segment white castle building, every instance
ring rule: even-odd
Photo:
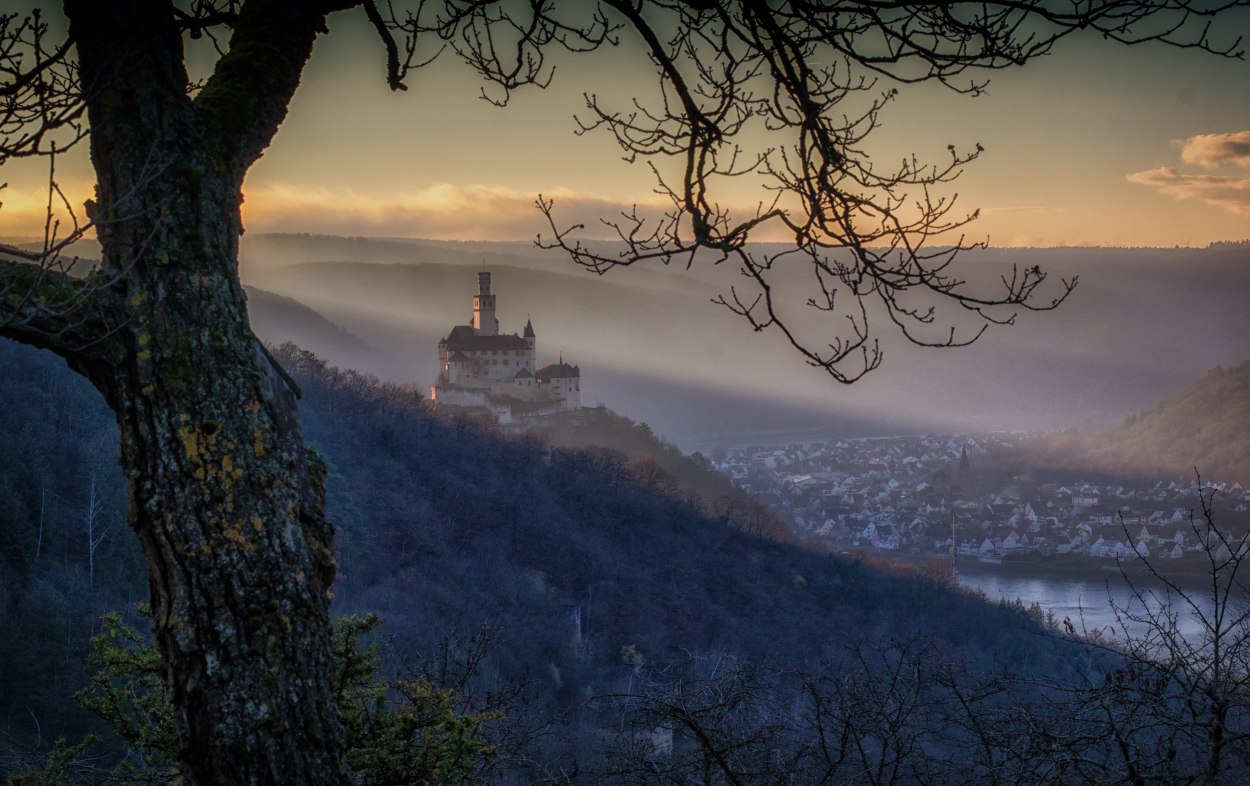
[[[488,410],[503,424],[518,423],[527,418],[580,409],[580,367],[560,362],[536,368],[536,336],[531,322],[527,321],[522,335],[499,333],[495,295],[491,293],[491,273],[483,271],[477,274],[478,292],[473,298],[473,312],[470,324],[456,326],[438,345],[440,376],[431,389],[431,399],[437,405]]]

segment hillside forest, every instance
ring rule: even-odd
[[[353,758],[359,783],[438,782],[525,783],[1234,783],[1248,770],[1244,617],[1231,668],[1218,678],[1189,670],[1195,663],[1160,663],[1125,640],[1080,641],[1035,607],[994,603],[953,588],[941,573],[882,568],[780,542],[763,515],[741,516],[703,477],[701,489],[639,452],[644,443],[675,468],[681,453],[619,416],[600,424],[636,455],[606,447],[564,447],[535,434],[504,435],[476,420],[432,414],[414,390],[332,367],[291,344],[272,350],[302,389],[302,425],[327,464],[328,505],[338,533],[334,612],[344,620],[339,654],[353,668],[357,714],[400,736],[375,736]],[[143,563],[127,527],[113,420],[92,390],[56,358],[8,342],[0,346],[0,430],[9,437],[0,468],[5,538],[1,554],[0,763],[12,783],[177,783],[159,713],[160,679],[138,680],[151,656]],[[698,457],[685,460],[690,477],[700,476]],[[1194,689],[1219,700],[1191,700]],[[118,700],[101,712],[101,694]]]
[[[1042,465],[1065,470],[1132,478],[1182,476],[1192,472],[1197,465],[1204,474],[1248,485],[1250,479],[1250,360],[1227,368],[1219,364],[1198,380],[1153,408],[1141,410],[1117,426],[1062,433],[1045,441],[1035,458]]]

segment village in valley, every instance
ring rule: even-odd
[[[738,486],[764,502],[805,541],[837,551],[879,552],[900,557],[929,555],[950,559],[953,545],[958,560],[1094,570],[1139,556],[1180,568],[1202,551],[1203,526],[1196,478],[1137,483],[1084,480],[1024,471],[1017,459],[1022,446],[1035,437],[1027,434],[984,434],[949,437],[913,436],[798,443],[780,447],[750,447],[721,452],[714,464]],[[1250,488],[1203,479],[1203,487],[1215,493],[1214,506],[1220,529],[1240,536],[1250,521]]]
[[[1049,436],[1022,431],[948,436],[920,435],[798,442],[774,447],[751,446],[713,452],[712,465],[739,488],[768,507],[802,542],[837,552],[874,552],[897,559],[936,557],[961,562],[1081,571],[1135,564],[1143,558],[1176,571],[1202,570],[1201,560],[1208,552],[1219,560],[1227,547],[1212,541],[1202,515],[1197,476],[1152,481],[1082,477],[1076,471],[1043,470],[1029,457],[1031,448]],[[580,405],[581,369],[564,361],[538,366],[536,329],[528,319],[521,334],[501,333],[489,270],[478,271],[471,318],[438,343],[440,374],[429,395],[433,406],[487,419],[505,430],[540,428],[558,420],[577,427],[592,413]],[[1218,528],[1235,543],[1250,526],[1250,488],[1212,478],[1202,478],[1203,493],[1212,493]]]

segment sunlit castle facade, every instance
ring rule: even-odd
[[[473,314],[469,324],[456,326],[438,345],[440,374],[431,391],[431,399],[437,405],[488,410],[503,424],[520,422],[528,417],[542,416],[580,409],[580,367],[560,362],[536,368],[536,336],[531,321],[527,320],[523,334],[500,334],[496,310],[496,297],[491,291],[491,273],[483,271],[477,274],[478,291],[473,298]]]

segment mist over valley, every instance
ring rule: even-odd
[[[365,352],[329,335],[312,314],[275,317],[276,304],[253,297],[253,319],[262,338],[294,341],[335,362],[390,380],[428,386],[438,374],[435,344],[455,325],[468,322],[474,272],[485,266],[493,275],[502,333],[516,332],[531,318],[545,363],[561,357],[583,368],[583,403],[601,404],[650,425],[676,444],[692,449],[807,434],[814,437],[956,431],[1048,430],[1111,425],[1170,396],[1217,365],[1233,365],[1250,356],[1250,316],[1242,294],[1250,289],[1250,252],[1243,247],[1204,249],[1008,249],[966,252],[960,272],[990,282],[1017,266],[1040,265],[1055,280],[1080,276],[1075,292],[1055,311],[1020,314],[1014,326],[994,326],[969,348],[927,349],[911,345],[881,323],[883,365],[852,386],[839,385],[804,363],[776,332],[755,333],[744,321],[710,300],[735,282],[728,268],[632,267],[597,276],[560,256],[518,243],[454,243],[264,235],[246,238],[242,253],[244,282],[299,301],[371,348]]]

